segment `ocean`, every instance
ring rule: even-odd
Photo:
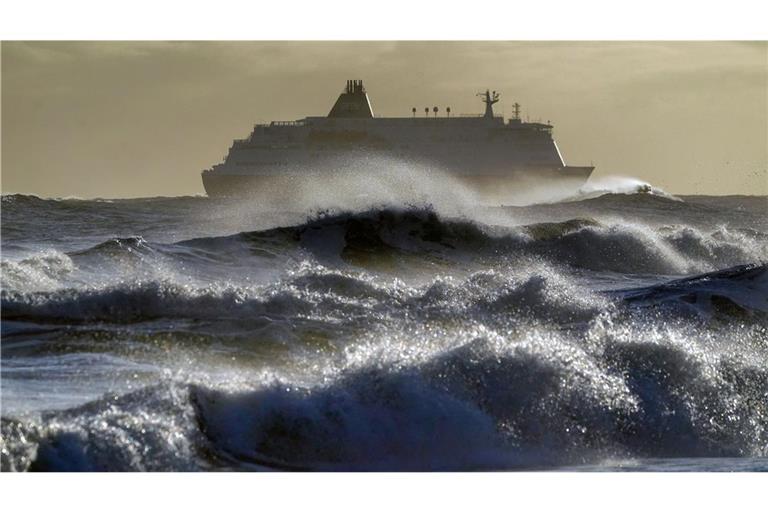
[[[617,471],[766,471],[768,460],[768,197],[674,196],[644,184],[591,190],[513,207],[480,206],[446,192],[438,198],[349,195],[336,203],[259,205],[253,202],[195,197],[120,199],[46,199],[28,195],[2,195],[2,471],[477,471],[494,470]]]

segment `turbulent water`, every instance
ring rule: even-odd
[[[617,192],[594,190],[546,204],[500,208],[462,206],[459,199],[430,206],[359,199],[349,207],[260,211],[257,205],[197,197],[108,200],[49,199],[20,195],[2,196],[2,470],[503,470],[508,469],[767,470],[768,459],[768,200],[764,197],[674,197],[642,187]]]

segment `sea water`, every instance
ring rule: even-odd
[[[717,471],[768,470],[768,197],[677,197],[624,181],[622,187],[594,188],[531,205],[468,207],[464,197],[437,201],[421,196],[398,202],[362,194],[349,203],[264,209],[254,202],[193,197],[110,200],[48,199],[24,195],[2,196],[2,469],[71,471],[266,470],[595,470]]]

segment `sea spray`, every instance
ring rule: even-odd
[[[671,198],[640,185],[603,187],[565,202],[501,208],[479,206],[446,181],[441,197],[420,197],[422,192],[439,191],[441,179],[412,178],[405,172],[381,179],[378,196],[359,197],[350,190],[320,194],[311,211],[197,197],[99,201],[3,196],[2,251],[2,470],[447,470],[593,468],[617,459],[642,470],[666,459],[687,467],[758,468],[768,454],[767,281],[768,230],[761,198]]]

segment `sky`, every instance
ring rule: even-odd
[[[204,194],[199,172],[222,161],[233,139],[247,137],[254,123],[326,115],[348,79],[363,79],[376,116],[411,116],[411,107],[450,106],[454,113],[482,113],[483,105],[474,94],[489,88],[502,95],[495,112],[511,118],[513,102],[521,103],[524,117],[553,123],[555,139],[568,165],[596,165],[593,177],[626,176],[643,180],[674,194],[768,194],[768,42],[317,42],[12,42],[1,44],[1,193],[28,193],[46,197],[130,197]]]

